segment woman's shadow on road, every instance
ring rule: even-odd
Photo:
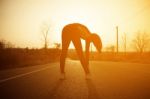
[[[88,99],[100,99],[99,95],[95,86],[92,80],[90,79],[86,80],[86,81],[88,89]]]
[[[95,86],[92,80],[90,79],[88,80],[86,80],[86,84],[88,89],[88,99],[100,99],[99,95]],[[49,95],[51,99],[56,99],[59,98],[57,97],[62,98],[64,97],[60,97],[58,95],[57,91],[58,92],[60,87],[63,85],[64,81],[65,80],[59,80],[55,82],[55,86],[53,86],[53,88],[51,90]]]
[[[55,83],[55,84],[51,90],[49,95],[51,99],[56,99],[58,97],[57,94],[58,91],[62,84],[63,84],[64,80],[57,80]]]

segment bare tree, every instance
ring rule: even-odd
[[[47,49],[48,45],[48,35],[50,26],[49,28],[48,24],[43,24],[42,31],[42,33],[44,41],[44,48]]]
[[[54,43],[54,47],[57,49],[59,49],[61,45],[60,43]]]
[[[5,45],[6,48],[14,48],[16,46],[10,42],[7,42]]]
[[[5,44],[4,40],[0,40],[0,50],[5,48]]]
[[[126,39],[126,33],[124,33],[123,37],[122,35],[123,47],[124,51],[126,54],[126,49],[127,45],[126,42],[127,44]]]
[[[15,48],[15,45],[10,42],[6,42],[5,40],[0,40],[0,49],[11,48]]]
[[[105,48],[107,52],[115,52],[115,46],[114,45],[110,45]]]
[[[137,51],[141,53],[145,51],[149,46],[150,40],[149,35],[145,32],[137,32],[134,39],[133,40],[133,48],[137,50]]]

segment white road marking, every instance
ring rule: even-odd
[[[47,66],[47,67],[35,70],[25,73],[16,75],[11,77],[0,80],[0,83],[6,82],[6,81],[14,79],[28,75],[34,73],[45,70],[49,68],[55,67],[53,66]]]

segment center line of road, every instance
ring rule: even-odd
[[[47,67],[35,70],[25,73],[17,75],[7,78],[0,80],[0,83],[6,82],[6,81],[14,79],[28,75],[34,73],[45,70],[49,68],[55,67],[53,66],[47,66]]]

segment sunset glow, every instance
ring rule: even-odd
[[[39,48],[43,47],[41,28],[43,23],[47,23],[50,28],[48,36],[49,42],[49,47],[52,47],[53,42],[57,42],[61,43],[61,33],[62,29],[66,24],[73,23],[79,23],[83,24],[87,26],[91,32],[97,33],[101,36],[103,43],[105,47],[109,45],[115,45],[116,41],[116,32],[115,27],[118,26],[119,28],[119,38],[120,36],[119,43],[121,49],[122,37],[126,32],[128,40],[128,50],[130,50],[130,44],[132,40],[134,33],[138,31],[145,31],[150,34],[150,28],[149,30],[150,24],[150,0],[5,0],[0,0],[0,38],[11,42],[17,46],[22,47]]]

